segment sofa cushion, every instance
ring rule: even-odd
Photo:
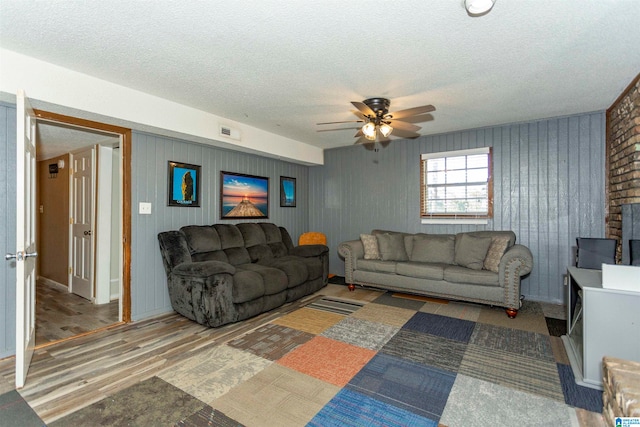
[[[359,270],[375,272],[390,273],[395,274],[396,270],[396,262],[390,261],[375,260],[371,260],[357,259],[357,269]]]
[[[398,275],[435,280],[443,280],[444,274],[444,267],[448,264],[438,264],[415,262],[404,262],[402,263],[397,263],[396,268],[396,272]]]
[[[417,235],[413,237],[412,250],[410,260],[416,262],[435,263],[454,264],[455,250],[455,236],[451,235]]]
[[[257,263],[268,264],[270,260],[274,258],[273,253],[270,246],[266,244],[259,244],[247,248],[247,250],[251,259],[251,262]]]
[[[288,279],[285,273],[281,270],[275,268],[257,264],[250,263],[248,264],[243,264],[236,267],[238,271],[243,271],[243,270],[256,272],[261,276],[264,288],[264,295],[272,295],[283,291],[287,289]]]
[[[456,236],[455,247],[455,264],[475,270],[481,270],[483,267],[485,258],[492,241],[491,237],[477,237],[465,233],[461,233]]]
[[[500,261],[506,250],[509,244],[509,238],[506,236],[494,236],[487,252],[484,262],[483,268],[486,270],[492,271],[497,273],[499,271],[499,267]]]
[[[448,265],[444,269],[444,280],[455,283],[464,283],[491,286],[499,286],[499,274],[485,270],[473,270],[465,267]]]
[[[261,275],[257,272],[244,269],[237,267],[236,272],[233,276],[232,297],[233,303],[237,304],[257,299],[261,297],[265,294],[264,283]]]
[[[222,249],[242,247],[245,248],[244,239],[240,231],[236,225],[230,224],[217,224],[213,226],[216,230],[220,239]]]
[[[248,252],[246,248],[242,247],[235,248],[230,248],[223,250],[227,256],[229,263],[235,266],[243,264],[250,263],[251,259]]]
[[[306,264],[302,260],[302,258],[287,255],[287,256],[272,259],[274,260],[268,265],[281,270],[287,275],[288,281],[288,288],[297,286],[305,282],[308,278],[308,269]]]
[[[193,225],[183,227],[180,229],[184,234],[192,254],[197,253],[214,251],[222,249],[220,239],[216,230],[211,226],[199,226]]]
[[[259,223],[259,225],[263,230],[265,235],[266,243],[282,242],[282,237],[281,232],[278,226],[274,224],[270,223]]]
[[[316,257],[311,258],[301,258],[300,260],[307,266],[308,276],[307,280],[311,280],[321,278],[323,274],[324,269],[323,268],[323,264],[322,260]]]
[[[361,234],[360,237],[364,250],[364,259],[380,259],[380,253],[378,247],[378,242],[377,237],[369,234]]]
[[[195,253],[191,256],[193,261],[213,261],[230,262],[226,254],[223,250],[218,250],[216,251],[207,252],[199,253]]]
[[[380,254],[380,258],[385,261],[408,261],[408,257],[406,251],[404,243],[404,235],[397,233],[383,233],[375,235],[378,241],[378,246]]]
[[[259,224],[255,223],[242,223],[237,225],[243,237],[244,241],[244,246],[248,248],[255,245],[262,244],[266,244],[266,237],[264,232],[262,228]]]
[[[277,258],[285,256],[289,253],[288,252],[286,245],[282,242],[276,242],[272,243],[267,244],[270,248],[273,254],[273,256]]]

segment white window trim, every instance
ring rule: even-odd
[[[448,217],[441,217],[437,215],[434,215],[430,217],[421,217],[421,224],[449,224],[472,225],[484,225],[488,224],[490,218],[483,215],[478,217],[468,216],[469,215],[459,218],[454,216]],[[459,156],[465,156],[481,154],[489,154],[491,151],[491,147],[481,147],[477,148],[441,152],[423,153],[421,156],[421,161],[432,159]]]
[[[487,218],[453,218],[421,218],[421,224],[430,224],[434,225],[441,224],[447,224],[470,225],[487,225],[489,221]]]
[[[491,147],[483,147],[479,148],[441,152],[425,153],[421,155],[421,160],[449,157],[470,155],[483,154],[488,154]]]

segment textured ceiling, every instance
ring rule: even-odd
[[[391,111],[427,104],[436,105],[432,120],[420,124],[424,135],[607,109],[640,71],[640,0],[544,0],[530,1],[498,0],[490,13],[480,17],[469,17],[460,0],[400,1],[293,1],[289,0],[233,1],[81,1],[53,2],[0,0],[0,46],[17,52],[323,148],[351,145],[355,130],[319,132],[316,123],[356,119],[351,102],[378,96],[391,98]]]

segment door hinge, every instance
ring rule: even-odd
[[[74,218],[70,217],[70,222],[68,222],[72,225],[74,222],[73,223],[73,219]]]
[[[73,268],[71,267],[69,267],[69,274],[70,276],[73,272]]]

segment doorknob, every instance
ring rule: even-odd
[[[37,252],[30,253],[26,253],[22,251],[18,251],[16,254],[12,254],[8,253],[5,256],[5,260],[15,259],[18,261],[22,261],[27,258],[30,257],[37,257]]]
[[[84,233],[82,233],[86,236],[90,236],[91,235],[91,231],[90,230],[88,231],[84,231]]]

